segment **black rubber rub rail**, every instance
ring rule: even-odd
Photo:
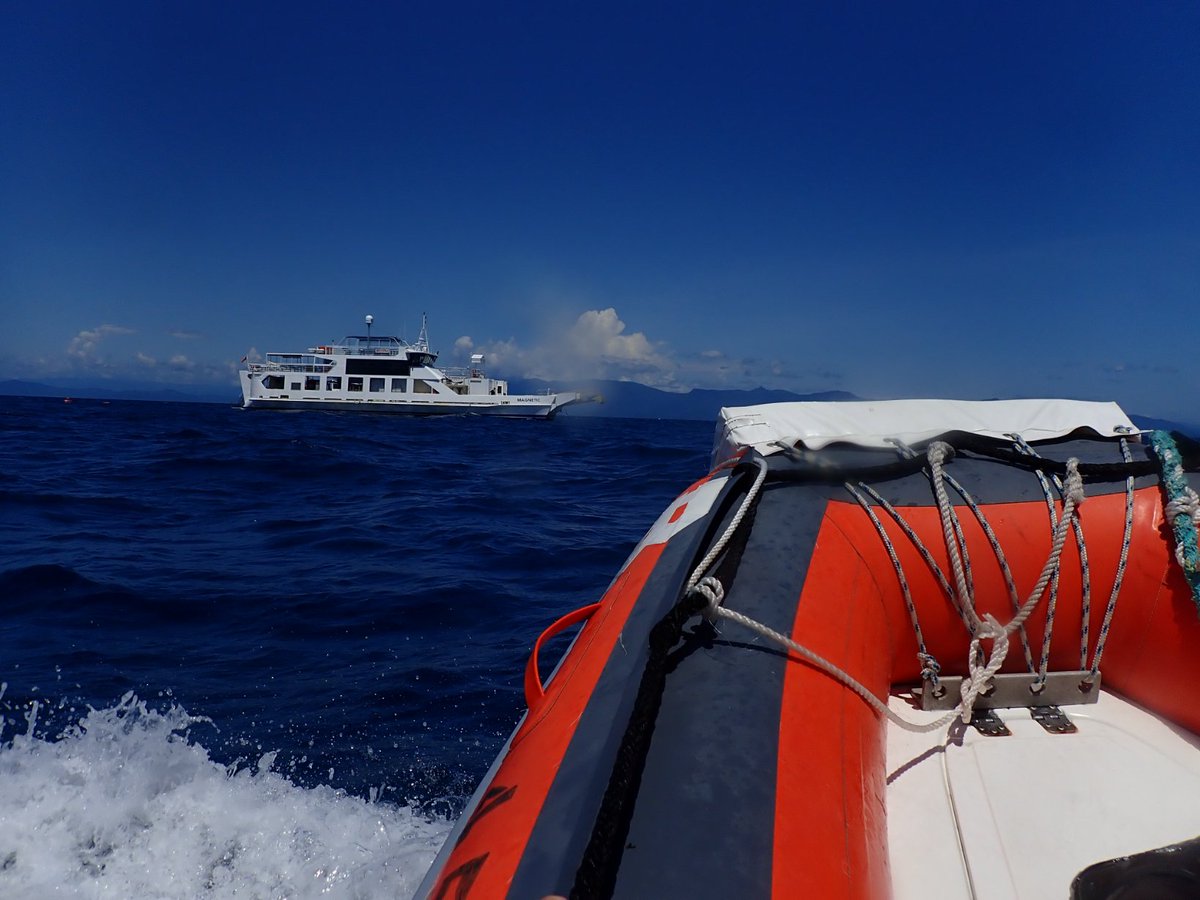
[[[572,900],[592,900],[609,897],[613,893],[668,675],[675,667],[680,650],[672,651],[680,642],[685,624],[704,609],[707,601],[697,593],[681,597],[670,611],[651,628],[648,637],[649,653],[629,720],[616,755],[611,775],[586,848],[569,895]],[[743,463],[736,468],[742,475],[740,489],[729,493],[717,514],[712,516],[709,530],[693,562],[686,570],[685,579],[708,551],[734,506],[742,501],[757,471],[755,466]],[[715,573],[725,584],[735,575],[751,531],[754,511],[753,505],[718,561]]]

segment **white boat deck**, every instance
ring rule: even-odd
[[[968,897],[983,900],[1065,899],[1075,876],[1091,864],[1192,839],[1200,835],[1200,740],[1105,690],[1095,705],[1063,707],[1078,731],[1072,734],[1050,734],[1023,709],[999,710],[1012,736],[987,737],[968,726],[957,743],[944,731],[919,735],[888,725],[888,834],[894,896],[897,900]],[[914,710],[904,698],[892,696],[890,707],[910,721],[931,722],[943,714]]]

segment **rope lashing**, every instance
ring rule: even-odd
[[[862,493],[847,481],[844,486],[861,506],[873,523],[889,556],[895,570],[917,642],[917,658],[921,665],[921,677],[939,697],[941,693],[939,674],[942,666],[928,650],[908,581],[894,546],[882,523]],[[939,578],[948,597],[953,600],[952,590],[934,561],[917,536],[893,507],[868,485],[860,482],[860,486],[874,497],[910,535],[914,543],[924,554],[927,562]]]
[[[1008,629],[1000,624],[990,612],[984,616],[979,627],[972,639],[968,659],[968,676],[961,684],[961,708],[964,723],[969,724],[974,704],[979,695],[987,688],[992,678],[1002,666],[1008,651]],[[992,654],[986,665],[980,665],[979,661],[982,657],[981,641],[985,639],[993,640]]]
[[[871,706],[898,726],[914,732],[923,733],[935,731],[943,727],[959,714],[959,709],[953,710],[935,722],[919,725],[906,721],[892,711],[863,685],[843,670],[787,637],[752,619],[722,606],[726,594],[721,581],[713,575],[704,575],[729,541],[748,512],[767,475],[767,464],[761,459],[755,459],[760,472],[726,529],[711,549],[694,569],[685,586],[684,596],[699,595],[707,602],[701,613],[707,621],[714,623],[718,617],[734,621],[809,660],[851,688]]]
[[[1200,496],[1191,488],[1183,468],[1181,455],[1173,438],[1167,432],[1159,430],[1151,433],[1151,444],[1160,462],[1162,469],[1162,485],[1167,501],[1164,507],[1165,513],[1172,526],[1176,543],[1176,558],[1192,591],[1194,601],[1200,610],[1200,549],[1197,545],[1197,530],[1200,525]]]
[[[1076,517],[1072,523],[1079,555],[1081,574],[1081,669],[1086,665],[1086,655],[1088,624],[1090,620],[1091,594],[1091,579],[1086,544],[1081,523]],[[1051,581],[1049,598],[1046,611],[1044,632],[1039,665],[1037,671],[1038,677],[1031,690],[1037,694],[1044,689],[1048,675],[1051,646],[1054,630],[1059,592],[1060,572],[1056,572]],[[1051,529],[1055,529],[1058,514],[1054,495],[1051,490],[1050,483],[1041,469],[1036,469],[1035,473],[1041,486],[1047,507]],[[1040,455],[1018,432],[1007,435],[1013,440],[1018,452],[1031,458],[1042,459]],[[1051,480],[1061,497],[1064,489],[1062,480],[1054,473]]]
[[[956,602],[972,635],[978,630],[980,620],[975,611],[973,588],[974,582],[964,534],[946,489],[945,461],[953,457],[955,451],[950,444],[940,441],[934,441],[927,450],[927,459],[931,480],[941,517],[945,541],[952,568],[956,590]]]
[[[943,472],[944,479],[962,498],[969,507],[987,538],[1002,574],[1014,615],[1021,606],[1012,572],[1005,553],[993,528],[976,499],[958,480],[948,473]],[[944,589],[951,602],[955,603],[954,595],[941,571],[912,529],[880,495],[867,485],[862,485],[881,505],[888,509],[925,559]],[[1019,630],[1026,666],[1029,672],[1035,672],[1030,646],[1025,629],[1023,625]],[[888,443],[892,443],[903,458],[910,459],[917,456],[917,452],[905,443],[895,438],[887,438]],[[964,615],[964,623],[970,631],[971,625]],[[962,531],[960,526],[955,532],[961,539]],[[932,480],[932,474],[926,469],[926,473]],[[969,568],[964,566],[969,577]]]
[[[1085,499],[1077,458],[1067,462],[1063,509],[1054,532],[1051,550],[1036,585],[1013,619],[1003,626],[991,613],[980,618],[971,603],[962,602],[963,609],[968,609],[973,627],[968,660],[968,677],[963,680],[959,705],[937,721],[921,725],[904,720],[850,674],[792,639],[742,614],[723,606],[725,591],[719,579],[704,574],[736,530],[754,499],[766,475],[766,464],[759,460],[759,476],[721,537],[693,572],[685,587],[685,595],[699,595],[705,599],[704,617],[710,621],[722,618],[736,622],[809,661],[844,684],[891,722],[909,731],[925,733],[937,730],[959,716],[965,725],[970,723],[975,702],[1002,666],[1009,647],[1008,634],[1023,626],[1044,593],[1051,578],[1058,568],[1062,550],[1077,507]],[[952,448],[943,442],[935,442],[929,447],[928,458],[959,597],[973,597],[956,543],[961,531],[951,519],[956,517],[945,489],[943,465]],[[982,640],[992,640],[991,652],[984,664]]]
[[[954,590],[931,553],[913,528],[893,505],[869,484],[859,481],[856,489],[848,482],[844,485],[875,521],[871,507],[858,491],[865,492],[878,505],[887,512],[908,538],[920,555],[939,585],[947,599],[952,605],[956,604]],[[964,617],[964,626],[969,627]],[[882,529],[882,525],[878,525],[877,530]]]
[[[707,576],[699,580],[687,593],[692,594],[698,594],[706,600],[707,604],[701,614],[710,622],[715,621],[716,616],[714,611],[719,608],[724,599],[725,594],[723,585],[717,577]]]
[[[1063,547],[1077,508],[1085,497],[1077,458],[1067,460],[1063,508],[1054,530],[1051,549],[1038,580],[1024,603],[1009,622],[1003,628],[990,614],[981,620],[972,605],[962,604],[973,619],[971,651],[968,662],[969,676],[963,683],[962,717],[965,724],[970,722],[972,704],[987,682],[1002,667],[1008,648],[1007,635],[1021,627],[1031,614],[1058,570]],[[956,538],[958,531],[951,520],[957,517],[944,485],[944,463],[954,450],[948,444],[938,441],[930,445],[927,455],[948,552],[960,599],[973,596],[959,553]],[[992,653],[985,666],[979,666],[978,661],[982,653],[980,640],[993,639]]]
[[[1084,678],[1084,684],[1089,685],[1093,684],[1099,671],[1101,661],[1127,566],[1133,526],[1135,480],[1130,474],[1126,479],[1126,496],[1124,525],[1121,548],[1116,572],[1097,641],[1089,674]],[[1081,668],[1086,667],[1086,655],[1089,619],[1085,614],[1082,624],[1081,635]],[[1120,443],[1123,459],[1127,464],[1133,462],[1127,439],[1122,436]]]

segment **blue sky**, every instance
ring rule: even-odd
[[[1131,411],[1195,421],[1200,377],[1197,318],[1200,244],[1200,5],[1181,3],[843,3],[815,4],[602,3],[4,3],[0,52],[0,378],[94,377],[233,386],[242,355],[303,348],[360,331],[363,314],[374,314],[377,331],[415,335],[423,310],[445,364],[483,348],[493,375],[626,378],[669,389],[722,386],[851,391],[864,396],[1068,396],[1118,400]]]

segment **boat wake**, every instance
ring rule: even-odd
[[[53,740],[37,736],[38,704],[31,705],[23,732],[0,745],[0,896],[34,896],[65,892],[80,897],[128,897],[193,898],[198,896],[305,897],[411,896],[448,832],[449,822],[429,819],[404,806],[353,797],[327,786],[300,788],[272,769],[275,753],[265,753],[254,764],[226,767],[214,762],[189,730],[208,721],[190,716],[178,705],[156,712],[130,692],[112,707],[90,711]]]

